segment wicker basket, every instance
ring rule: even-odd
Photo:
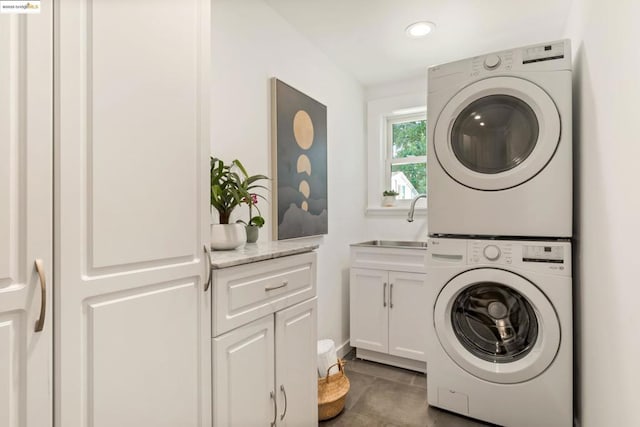
[[[338,415],[344,408],[346,396],[350,388],[350,383],[344,371],[344,361],[339,359],[337,363],[331,366],[327,371],[327,376],[322,378],[318,379],[318,417],[320,421],[329,419]],[[331,368],[337,365],[340,371],[335,374],[329,375]]]

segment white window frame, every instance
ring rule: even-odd
[[[425,163],[425,168],[427,159],[426,152],[424,156],[411,156],[393,159],[393,125],[400,123],[420,121],[426,121],[426,108],[420,113],[411,112],[402,114],[402,113],[388,117],[385,131],[387,136],[386,139],[385,177],[385,181],[388,189],[390,189],[391,177],[391,166],[398,165],[420,163]],[[407,200],[403,199],[396,202],[402,204],[407,203]],[[416,109],[422,109],[422,107],[416,107]]]
[[[426,119],[426,97],[424,93],[416,93],[368,101],[367,108],[367,172],[368,182],[366,216],[406,216],[411,201],[398,201],[395,207],[382,207],[382,192],[390,185],[390,171],[387,167],[388,152],[391,148],[388,142],[388,132],[389,120],[398,117],[405,117],[409,114],[419,112]],[[426,214],[427,202],[423,197],[416,205],[416,215],[422,216]]]

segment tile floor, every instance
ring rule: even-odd
[[[341,414],[333,419],[318,423],[320,427],[338,426],[353,427],[483,427],[491,425],[460,416],[428,406],[426,398],[426,375],[402,369],[363,360],[355,359],[352,351],[346,358],[347,362],[345,369],[351,385],[350,391],[346,399],[345,408]]]

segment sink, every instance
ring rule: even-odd
[[[422,249],[427,249],[427,242],[419,241],[403,241],[381,240],[372,240],[354,244],[350,245],[352,246],[373,247],[392,248]]]

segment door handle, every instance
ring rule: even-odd
[[[41,291],[41,303],[40,314],[35,326],[35,332],[41,332],[44,327],[46,312],[46,296],[47,292],[46,287],[46,280],[44,271],[44,267],[42,259],[36,259],[34,262],[37,273],[38,273]]]
[[[285,418],[287,411],[287,405],[288,407],[287,400],[287,396],[286,391],[284,385],[281,385],[280,389],[282,392],[284,396],[284,409],[283,413],[280,418],[281,422]]]
[[[383,287],[383,307],[385,307],[387,306],[386,297],[386,292],[387,282],[384,282]]]
[[[270,397],[273,401],[274,411],[274,416],[273,420],[270,425],[271,427],[275,427],[276,426],[277,416],[278,411],[277,408],[277,404],[275,395],[273,391],[270,392]]]
[[[389,301],[389,305],[391,309],[393,308],[393,304],[392,300],[393,294],[392,295],[393,289],[393,283],[391,283],[390,286]]]
[[[207,261],[208,275],[204,290],[204,292],[207,292],[211,284],[212,278],[212,272],[211,261],[210,252],[207,246],[205,244],[203,247],[206,255]]]

